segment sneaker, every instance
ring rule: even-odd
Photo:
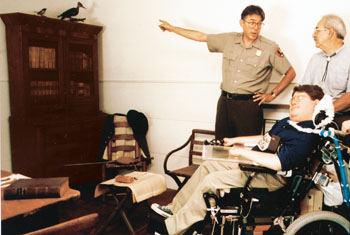
[[[151,206],[151,207],[155,212],[164,217],[167,218],[171,217],[173,214],[169,207],[167,206],[160,206],[159,204],[155,203],[154,202]]]

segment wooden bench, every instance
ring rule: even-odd
[[[95,226],[98,220],[99,216],[97,213],[93,213],[88,215],[83,216],[55,225],[45,228],[38,230],[25,234],[26,235],[77,235],[90,234],[94,234],[95,228]]]

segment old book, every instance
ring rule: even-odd
[[[57,177],[55,178],[40,178],[24,179],[20,179],[16,181],[9,186],[4,190],[4,200],[14,199],[18,199],[41,198],[54,198],[61,197],[69,188],[69,177]]]

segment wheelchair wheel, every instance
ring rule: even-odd
[[[325,211],[318,211],[316,212],[312,212],[304,215],[300,217],[296,220],[287,228],[286,235],[295,235],[293,234],[300,235],[306,234],[315,235],[328,235],[332,234],[337,235],[350,235],[350,222],[343,217],[333,212]]]

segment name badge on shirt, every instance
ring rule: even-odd
[[[273,152],[273,153],[277,152],[278,147],[280,143],[280,137],[273,135],[272,136],[268,133],[266,133],[263,137],[258,143],[258,147],[261,151],[265,151],[268,150]]]
[[[256,56],[259,56],[257,57],[261,56],[262,52],[261,50],[257,50],[256,52]]]

